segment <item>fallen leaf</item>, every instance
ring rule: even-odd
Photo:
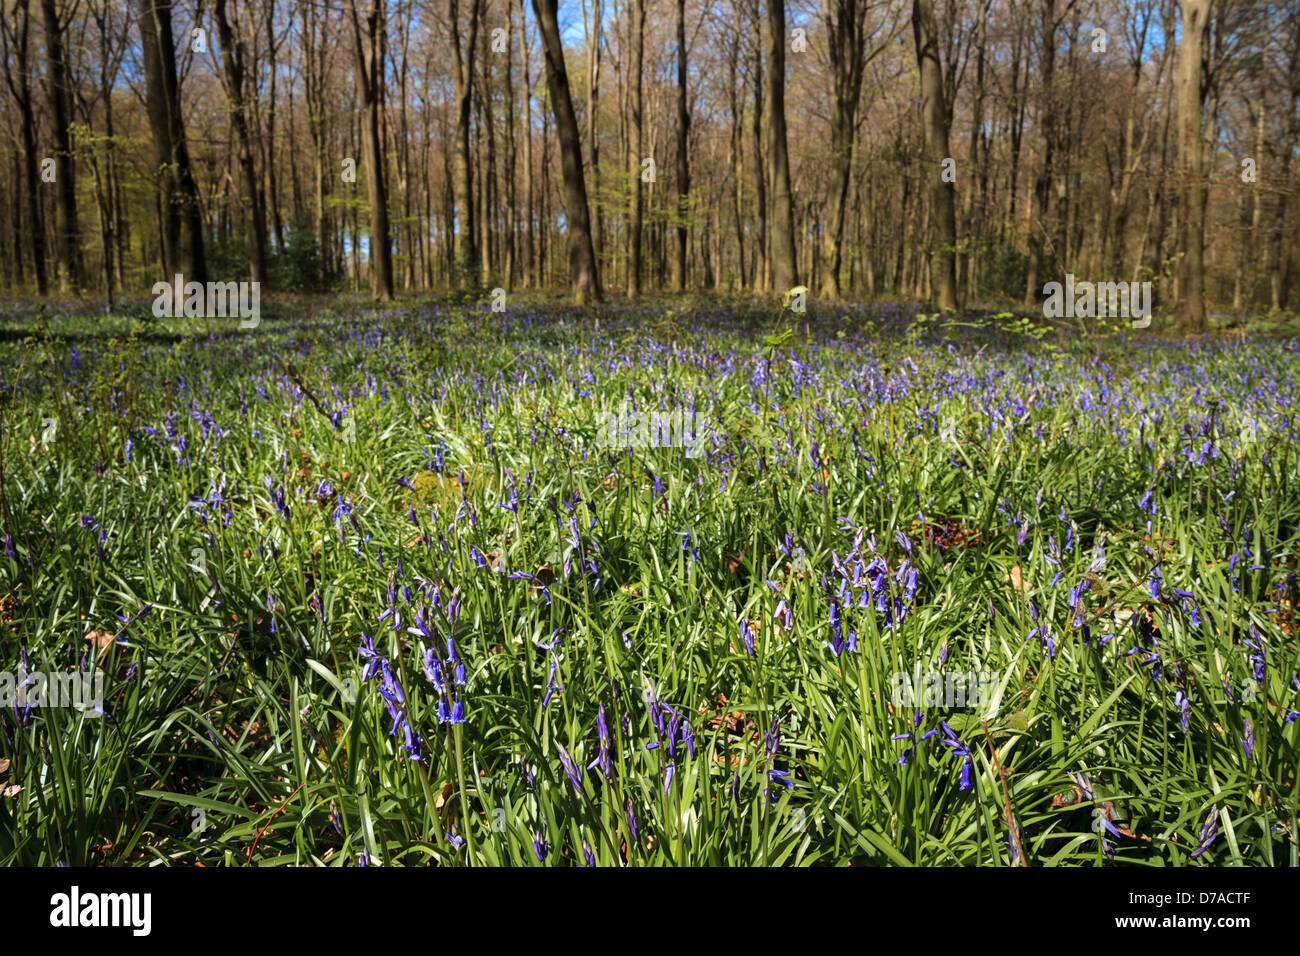
[[[102,650],[110,646],[114,643],[114,635],[101,630],[90,630],[85,637],[86,644],[93,644],[97,650]]]
[[[1028,593],[1032,587],[1023,581],[1021,569],[1019,565],[1013,565],[1009,574],[1004,577],[1004,583],[1010,583],[1013,589],[1024,593]]]

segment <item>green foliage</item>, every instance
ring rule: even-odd
[[[1005,240],[991,248],[984,258],[984,271],[980,281],[978,291],[980,298],[989,301],[1018,301],[1024,297],[1028,276],[1028,258],[1013,241]]]
[[[0,515],[13,552],[0,547],[0,670],[14,670],[22,647],[35,667],[69,672],[87,655],[104,678],[111,722],[68,710],[37,710],[24,725],[2,707],[0,798],[0,864],[538,864],[533,840],[547,841],[546,864],[653,865],[1012,865],[1008,808],[1030,863],[1044,865],[1297,865],[1299,741],[1294,569],[1300,557],[1300,442],[1280,413],[1300,400],[1300,356],[1284,341],[1193,344],[1076,334],[1031,318],[809,311],[806,335],[772,326],[775,309],[561,308],[513,302],[502,316],[476,304],[285,314],[253,331],[5,312],[0,398]],[[597,413],[627,399],[697,408],[708,426],[701,457],[679,447],[599,448]],[[979,707],[893,704],[896,675],[915,668],[996,674],[995,696]],[[858,649],[831,652],[838,565],[885,561],[884,601],[901,599],[909,568],[918,574],[909,614],[895,625],[854,585],[836,613]],[[423,657],[452,636],[464,668],[465,724],[442,723]],[[360,651],[363,632],[389,664],[424,759],[413,761]],[[652,700],[669,703],[694,736],[670,747]],[[1196,861],[1190,858],[1213,811],[1220,835]],[[609,731],[608,776],[598,765],[600,707]],[[1094,825],[1103,810],[1132,835],[1105,837]],[[1248,639],[1268,649],[1258,678]],[[1071,795],[1078,774],[1090,780],[1091,796]],[[1070,593],[1083,586],[1080,624]],[[1149,591],[1158,564],[1164,597]]]
[[[206,264],[210,278],[214,281],[247,281],[250,275],[250,250],[244,236],[233,234],[225,238],[210,236],[205,240],[205,248]]]
[[[268,266],[269,279],[274,289],[293,292],[313,292],[330,288],[337,280],[337,276],[327,275],[320,251],[318,237],[311,218],[304,215],[291,220],[286,229],[286,246],[280,254],[273,256]]]

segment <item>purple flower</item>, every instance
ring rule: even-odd
[[[1180,724],[1184,733],[1187,733],[1188,729],[1190,714],[1190,699],[1180,691],[1175,691],[1174,703],[1180,714]]]
[[[639,844],[639,838],[638,823],[631,798],[628,798],[626,806],[626,818],[632,838],[633,842]]]
[[[599,766],[601,772],[607,780],[612,778],[613,771],[612,758],[610,750],[610,736],[603,702],[598,708],[596,725],[599,747],[597,757],[588,765],[588,769]]]
[[[1207,851],[1217,838],[1218,832],[1217,804],[1211,809],[1198,835],[1198,846],[1191,854],[1190,859],[1196,859]]]
[[[770,729],[764,734],[766,755],[768,760],[773,759],[776,755],[779,748],[781,739],[780,735],[779,718],[774,715]]]
[[[949,747],[951,756],[963,758],[960,787],[960,791],[964,791],[972,787],[973,755],[969,748],[961,742],[956,733],[945,721],[941,721],[941,726],[947,735],[941,742]]]
[[[557,749],[560,761],[565,772],[579,797],[584,795],[581,775],[581,771],[575,762],[562,745],[557,744]]]
[[[556,679],[556,675],[558,666],[558,658],[552,655],[552,660],[548,678],[546,693],[542,702],[543,709],[547,708],[552,697],[556,691],[562,692],[563,688]]]

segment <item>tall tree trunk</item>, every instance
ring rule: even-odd
[[[65,49],[64,24],[61,20],[55,0],[41,0],[48,59],[46,87],[55,145],[56,195],[56,231],[60,284],[63,290],[79,290],[84,284],[76,194],[76,167],[72,151],[71,123],[72,119],[71,79]]]
[[[505,72],[506,135],[505,174],[505,201],[507,242],[505,252],[505,283],[507,289],[512,289],[516,283],[519,260],[517,254],[518,239],[517,232],[516,165],[517,161],[515,108],[516,96],[513,67],[514,41],[513,7],[507,3],[506,9],[507,21],[507,38]]]
[[[380,74],[384,67],[380,49],[380,0],[370,0],[363,25],[358,15],[356,0],[348,0],[348,11],[352,26],[357,82],[363,112],[362,127],[371,221],[369,249],[372,295],[379,301],[393,301],[394,291],[391,240],[387,203],[386,174],[380,127]]]
[[[677,219],[676,233],[677,237],[676,257],[672,275],[672,288],[676,291],[684,291],[686,283],[686,274],[690,179],[688,160],[688,142],[690,122],[687,98],[687,54],[685,24],[685,0],[677,0],[676,32],[677,36],[677,124],[676,151]]]
[[[533,180],[535,169],[533,152],[532,99],[530,54],[524,14],[523,0],[516,0],[518,7],[523,79],[524,106],[525,186],[525,218],[526,222],[523,271],[525,288],[534,282],[537,259],[535,237],[535,198]]]
[[[1041,74],[1040,119],[1042,130],[1042,158],[1035,175],[1033,188],[1029,197],[1029,262],[1025,294],[1026,305],[1038,301],[1040,276],[1044,257],[1044,238],[1055,234],[1056,174],[1059,120],[1057,116],[1056,60],[1057,30],[1056,0],[1040,0]],[[1055,249],[1056,259],[1060,259],[1063,251]]]
[[[458,283],[462,285],[478,279],[479,259],[476,226],[477,218],[472,195],[470,137],[471,104],[474,59],[481,14],[481,0],[470,0],[470,18],[468,42],[463,44],[460,23],[460,0],[450,0],[451,33],[455,58],[456,141],[455,198],[457,225],[456,236]]]
[[[266,231],[265,214],[258,199],[257,180],[250,132],[248,128],[245,98],[245,47],[242,39],[236,40],[226,9],[226,0],[215,0],[214,9],[232,123],[235,129],[238,146],[238,160],[250,209],[247,218],[251,273],[253,282],[265,283],[267,274]]]
[[[329,217],[326,211],[327,177],[327,143],[325,131],[325,104],[324,99],[326,38],[324,18],[317,13],[318,7],[310,0],[299,0],[302,24],[304,92],[308,129],[312,144],[314,171],[314,217],[321,257],[328,271],[332,271],[334,262]]]
[[[24,202],[37,294],[43,297],[49,294],[43,223],[39,204],[40,188],[38,169],[39,162],[35,118],[30,85],[29,54],[30,21],[29,0],[21,0],[13,6],[18,19],[11,24],[8,18],[8,4],[0,0],[0,61],[3,65],[7,84],[19,110],[24,178]],[[11,48],[15,68],[10,67]]]
[[[197,187],[190,160],[182,117],[172,29],[172,0],[138,0],[141,41],[146,87],[146,107],[155,145],[156,164],[160,175],[163,228],[162,244],[164,273],[168,275],[179,272],[189,281],[205,283],[207,278],[201,210]]]
[[[268,205],[278,253],[283,255],[285,251],[285,236],[278,191],[278,183],[275,158],[277,103],[277,82],[278,68],[277,57],[279,45],[275,40],[273,27],[275,0],[265,0],[264,21],[268,47],[268,57],[270,61],[267,124],[265,142],[266,158],[265,167],[268,189]]]
[[[763,74],[762,21],[758,13],[758,0],[751,0],[753,48],[753,63],[754,105],[751,130],[755,161],[756,203],[759,218],[753,277],[755,292],[765,292],[771,289],[771,268],[769,234],[769,207],[767,197],[767,165],[763,147],[763,127],[765,79]]]
[[[587,57],[587,130],[590,158],[593,244],[598,263],[604,253],[604,233],[601,210],[599,162],[600,155],[599,130],[599,103],[601,48],[602,0],[593,0],[590,25],[586,25]]]
[[[987,141],[984,131],[984,105],[986,80],[987,20],[992,0],[977,0],[979,7],[976,47],[976,79],[970,136],[970,170],[971,181],[967,183],[962,216],[966,250],[961,259],[962,266],[957,295],[962,302],[971,301],[975,284],[973,251],[981,247],[979,236],[981,223],[974,214],[974,204],[977,190],[983,200],[987,181],[986,165],[982,157]],[[980,185],[979,191],[974,187],[977,177]]]
[[[408,291],[414,286],[419,253],[412,226],[415,219],[413,212],[413,178],[411,174],[410,145],[412,137],[410,125],[408,91],[411,20],[399,6],[398,17],[400,25],[399,38],[400,57],[398,62],[399,82],[398,186],[402,197],[403,210],[400,248],[403,260],[403,288]]]
[[[768,165],[771,184],[772,280],[775,291],[784,292],[798,284],[794,237],[793,206],[784,104],[786,27],[785,14],[785,0],[768,0],[767,14],[769,30],[767,92],[769,111]]]
[[[631,298],[639,295],[641,272],[643,195],[641,173],[643,142],[643,45],[645,10],[644,0],[632,0],[629,10],[630,68],[630,89],[629,106],[630,122],[628,167],[630,178],[627,295]]]
[[[543,109],[542,117],[541,154],[540,158],[541,186],[537,199],[538,243],[538,260],[537,285],[544,287],[548,284],[553,268],[551,257],[550,229],[552,220],[551,207],[550,168],[550,117]]]
[[[491,90],[490,73],[488,68],[489,58],[484,57],[482,62],[483,68],[479,77],[480,97],[480,124],[486,148],[480,147],[480,235],[480,286],[488,287],[494,271],[498,266],[493,247],[495,232],[493,228],[494,211],[498,206],[496,191],[496,159],[495,132],[491,109]]]
[[[954,183],[945,181],[941,174],[944,160],[948,155],[948,114],[944,99],[942,70],[939,58],[937,28],[931,0],[913,0],[913,27],[922,91],[922,115],[925,141],[926,175],[930,181],[934,227],[933,240],[928,251],[930,291],[934,305],[941,310],[958,310],[956,278],[956,229]]]
[[[1286,118],[1281,124],[1281,135],[1270,137],[1269,161],[1272,168],[1268,179],[1283,183],[1291,183],[1292,157],[1300,137],[1300,19],[1292,14],[1287,22],[1287,11],[1279,10],[1287,26],[1269,31],[1277,37],[1279,48],[1286,51],[1286,59],[1278,64],[1280,94],[1285,93],[1285,99],[1279,98],[1279,115]],[[1266,262],[1269,280],[1269,302],[1273,311],[1279,311],[1289,302],[1291,283],[1291,256],[1285,249],[1296,246],[1294,240],[1285,242],[1290,197],[1293,189],[1276,189],[1273,199],[1273,208],[1269,220]]]
[[[600,300],[602,295],[592,239],[587,195],[583,173],[580,137],[569,88],[557,16],[559,0],[531,0],[541,36],[548,83],[561,153],[571,285],[576,304]]]
[[[822,297],[837,299],[841,296],[840,279],[844,225],[851,171],[851,162],[863,73],[866,63],[866,39],[865,20],[868,0],[831,0],[824,15],[832,83],[831,147],[834,178],[830,186],[829,224],[824,234],[822,256],[825,273],[821,288]]]
[[[740,289],[747,285],[746,254],[744,239],[743,192],[742,114],[743,80],[738,90],[739,54],[741,23],[741,9],[738,0],[732,0],[735,15],[734,28],[728,41],[728,100],[731,117],[729,158],[733,176],[732,201],[737,248],[737,263],[736,280]],[[733,283],[732,288],[738,287]]]
[[[1205,52],[1209,32],[1210,0],[1180,0],[1182,32],[1179,54],[1179,144],[1182,181],[1180,195],[1180,223],[1182,254],[1180,261],[1180,293],[1177,312],[1180,325],[1191,331],[1202,332],[1206,329],[1204,294],[1204,239],[1205,227],[1204,168],[1201,126],[1203,99],[1206,87]]]

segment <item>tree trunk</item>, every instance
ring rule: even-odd
[[[480,238],[480,266],[479,285],[485,288],[489,286],[494,272],[498,267],[494,249],[495,232],[493,228],[494,212],[499,206],[496,191],[496,159],[495,132],[491,109],[491,86],[489,65],[490,59],[485,57],[482,62],[483,68],[479,77],[480,124],[486,147],[480,146]]]
[[[470,0],[470,20],[468,44],[462,42],[460,22],[460,0],[450,0],[451,35],[455,62],[454,74],[456,111],[455,179],[456,253],[457,285],[463,285],[477,279],[479,266],[476,236],[476,216],[473,202],[471,176],[470,129],[473,64],[480,20],[481,0]]]
[[[366,13],[364,28],[358,14],[355,0],[348,0],[348,11],[352,26],[357,84],[363,112],[362,127],[371,221],[369,249],[372,296],[379,301],[392,301],[394,297],[394,283],[384,158],[380,130],[380,74],[383,68],[383,60],[380,54],[380,0],[371,0]]]
[[[1204,242],[1205,222],[1204,171],[1201,118],[1205,85],[1205,45],[1209,30],[1210,0],[1180,0],[1182,32],[1179,54],[1179,145],[1182,179],[1180,195],[1180,225],[1182,254],[1179,271],[1180,293],[1177,312],[1180,325],[1192,332],[1203,332],[1206,327],[1204,295]]]
[[[276,240],[277,251],[282,256],[285,251],[285,239],[275,164],[275,148],[277,105],[277,76],[278,70],[277,57],[279,45],[275,40],[273,27],[274,15],[274,0],[267,0],[264,10],[264,23],[271,66],[269,72],[269,88],[266,135],[264,144],[266,153],[265,169],[268,187],[268,198],[267,203]]]
[[[743,201],[742,109],[739,102],[743,99],[743,80],[741,88],[737,89],[741,18],[741,13],[738,0],[732,0],[736,16],[734,30],[729,39],[728,52],[728,99],[731,117],[730,138],[730,162],[733,177],[732,192],[732,201],[737,248],[737,261],[736,282],[728,284],[731,289],[744,288],[747,284],[747,278],[742,207]]]
[[[588,202],[583,172],[580,137],[569,88],[557,16],[559,0],[531,0],[541,35],[547,79],[561,152],[571,285],[576,304],[600,300],[602,295],[592,240]]]
[[[20,0],[15,6],[18,22],[10,24],[8,18],[8,4],[0,0],[0,43],[4,44],[0,52],[7,84],[17,104],[21,119],[22,165],[24,173],[24,202],[37,294],[43,297],[49,294],[43,223],[39,204],[40,188],[35,117],[30,86],[29,51],[30,17],[28,0]],[[11,46],[16,67],[10,67]]]
[[[831,147],[834,178],[830,186],[829,224],[824,234],[822,256],[825,273],[820,292],[824,298],[837,299],[841,296],[840,279],[844,227],[851,171],[851,162],[863,73],[866,63],[865,0],[832,0],[824,16],[832,83]]]
[[[56,235],[61,289],[78,291],[84,284],[76,194],[76,166],[73,158],[71,129],[72,111],[71,81],[64,43],[65,24],[61,22],[55,0],[41,0],[48,59],[46,85],[55,146],[56,193]]]
[[[201,210],[197,188],[190,160],[182,117],[172,29],[172,0],[139,0],[139,26],[146,86],[146,107],[154,140],[156,162],[160,176],[163,229],[162,254],[164,273],[169,277],[174,273],[184,274],[186,281],[207,282]]]
[[[505,287],[512,290],[516,282],[519,261],[517,253],[516,165],[517,161],[515,108],[516,94],[513,69],[514,41],[513,7],[507,4],[507,39],[505,71],[506,138],[505,153],[505,202],[507,242],[505,252]]]
[[[643,142],[643,42],[645,11],[644,0],[633,0],[629,9],[630,69],[630,97],[629,108],[631,127],[629,137],[629,167],[630,183],[627,294],[629,298],[636,297],[640,291],[643,195],[641,173]]]
[[[769,207],[767,197],[767,166],[763,148],[764,78],[761,34],[762,24],[757,11],[758,0],[752,0],[752,35],[754,39],[753,58],[754,92],[754,105],[752,121],[752,137],[755,161],[756,203],[759,218],[753,277],[755,292],[766,292],[771,288],[769,232],[768,227]]]
[[[246,115],[244,46],[243,39],[236,40],[227,14],[226,0],[215,0],[214,9],[232,122],[238,143],[238,161],[244,181],[247,199],[251,207],[247,221],[252,282],[266,282],[267,266],[265,213],[258,201],[257,178],[254,166],[252,143]]]
[[[587,54],[587,134],[590,154],[593,245],[598,262],[604,254],[604,239],[601,210],[599,163],[599,101],[601,50],[601,29],[602,9],[601,0],[593,0],[590,25],[586,26]]]
[[[937,28],[931,0],[913,0],[913,29],[921,83],[926,165],[926,175],[929,179],[932,201],[933,240],[940,246],[937,250],[931,245],[928,251],[930,288],[933,304],[940,310],[959,309],[956,286],[956,229],[954,183],[945,181],[941,174],[944,160],[948,155],[948,119],[938,47]]]
[[[533,134],[531,100],[532,93],[529,43],[526,30],[523,6],[523,0],[515,0],[518,6],[523,76],[524,109],[525,183],[525,234],[523,272],[525,288],[533,284],[537,260],[535,238],[535,199],[533,181],[535,170],[533,152]]]
[[[786,27],[785,0],[768,0],[768,48],[767,93],[769,119],[768,156],[769,178],[771,182],[771,201],[772,283],[775,290],[783,293],[798,284],[794,234],[793,206],[784,104]]]
[[[686,283],[687,238],[690,180],[688,161],[688,142],[690,122],[687,99],[687,55],[685,25],[685,0],[677,0],[676,30],[677,34],[677,126],[676,149],[677,223],[676,231],[677,239],[676,257],[672,276],[672,288],[676,291],[684,291]]]

